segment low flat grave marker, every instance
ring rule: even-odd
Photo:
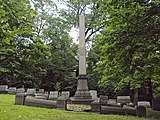
[[[49,98],[47,99],[52,100],[57,100],[58,96],[58,91],[50,91]]]
[[[147,108],[150,108],[151,106],[151,105],[149,101],[139,101],[138,104],[138,106],[143,106]]]
[[[16,91],[16,93],[25,93],[25,89],[23,88],[18,88]]]
[[[8,92],[8,94],[16,94],[16,87],[9,87]]]
[[[31,89],[27,89],[26,95],[27,94],[28,95],[35,96],[36,90],[37,89],[32,88]]]
[[[69,91],[62,91],[61,93],[61,97],[66,98],[64,99],[69,99],[70,93]]]
[[[131,96],[117,96],[117,102],[120,103],[124,104],[129,103],[131,102],[130,97]]]
[[[8,85],[0,85],[0,93],[7,93],[8,91]]]

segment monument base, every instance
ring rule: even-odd
[[[92,100],[93,102],[90,92],[88,90],[87,78],[86,75],[79,75],[78,79],[78,83],[77,90],[75,94],[74,99],[73,98],[72,103],[77,104],[91,104]]]
[[[77,90],[74,97],[75,100],[92,100],[92,98],[90,92],[87,90]]]
[[[88,105],[92,105],[90,104],[94,101],[90,99],[91,100],[87,99],[79,99],[81,100],[76,99],[72,99],[71,102],[73,104],[79,104]]]

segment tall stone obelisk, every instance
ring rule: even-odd
[[[84,104],[87,103],[91,102],[92,100],[91,96],[88,89],[88,84],[86,74],[86,53],[85,38],[85,18],[84,14],[80,14],[82,15],[79,15],[79,72],[78,81],[77,90],[74,97],[74,100],[78,102],[83,104],[84,101]]]

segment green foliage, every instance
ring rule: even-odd
[[[33,1],[26,0],[22,1],[14,0],[10,0],[8,1],[0,1],[0,13],[1,11],[0,20],[1,21],[0,36],[0,84],[8,84],[11,86],[23,87],[22,86],[29,88],[29,87],[44,88],[54,89],[54,86],[57,82],[61,84],[62,88],[64,89],[70,85],[75,82],[75,76],[74,72],[77,62],[77,45],[73,43],[71,38],[68,33],[70,30],[69,24],[64,20],[59,17],[55,16],[55,14],[57,11],[55,3],[50,0],[44,0],[46,1],[38,0],[31,0]]]
[[[31,26],[33,18],[36,14],[35,15],[35,11],[32,10],[30,6],[29,1],[25,0],[22,2],[15,0],[2,0],[4,1],[0,1],[0,12],[1,10],[0,17],[0,22],[1,20],[0,26],[1,24],[0,33],[1,43],[8,44],[10,44],[11,41],[11,39],[14,44],[13,38],[14,40],[15,35],[23,35],[27,33],[31,33],[32,31]]]
[[[91,48],[89,52],[88,51],[87,60],[87,66],[88,64],[87,71],[88,83],[89,89],[94,90],[94,89],[100,91],[98,85],[98,81],[100,80],[101,76],[101,74],[96,72],[96,71],[93,70],[96,68],[96,65],[99,61],[100,57],[98,56],[99,50],[96,48]]]
[[[76,60],[77,52],[77,48],[78,48],[76,44],[72,42],[72,40],[67,31],[69,31],[68,23],[59,17],[55,18],[49,15],[46,21],[49,26],[42,31],[44,40],[47,40],[49,47],[50,45],[51,56],[48,62],[49,70],[50,71],[51,71],[46,77],[45,75],[46,80],[44,81],[48,81],[54,84],[58,83],[57,82],[61,83],[61,89],[64,89],[70,85],[68,81],[71,80],[75,80],[75,75],[72,75],[74,71],[75,67],[77,63],[77,58]],[[47,77],[48,75],[48,79]]]
[[[121,91],[124,87],[128,86],[132,89],[139,88],[144,85],[145,88],[149,87],[145,84],[151,80],[153,84],[154,88],[158,85],[160,80],[158,76],[160,68],[159,69],[160,63],[160,54],[155,51],[160,51],[160,47],[159,40],[160,39],[159,32],[159,27],[160,21],[159,13],[154,10],[158,10],[159,2],[135,1],[128,1],[124,2],[123,0],[117,1],[112,0],[105,2],[99,0],[99,3],[104,3],[100,6],[99,11],[103,11],[102,12],[104,19],[106,18],[107,23],[105,27],[101,33],[97,36],[96,43],[96,47],[102,51],[99,53],[101,61],[95,69],[102,74],[102,78],[100,82],[99,81],[100,86],[106,86],[106,82],[107,83],[113,82],[116,89]]]
[[[36,12],[32,9],[31,8],[29,1],[25,0],[22,2],[21,0],[21,2],[17,0],[2,0],[4,1],[0,1],[0,12],[1,10],[0,19],[1,23],[0,24],[1,25],[0,32],[0,72],[1,70],[0,74],[1,84],[6,84],[6,82],[10,82],[12,79],[13,81],[12,82],[16,82],[14,81],[17,76],[16,71],[17,73],[17,66],[20,64],[18,59],[18,52],[16,48],[18,47],[19,43],[21,40],[20,39],[24,38],[28,38],[29,34],[30,36],[32,32],[32,26],[33,20],[36,14]],[[4,82],[2,81],[3,79],[4,81]]]
[[[61,87],[60,83],[58,82],[57,81],[54,87],[56,91],[60,91]]]
[[[77,0],[73,0],[67,1],[68,2],[62,0],[62,3],[66,5],[67,5],[68,8],[60,10],[59,14],[65,19],[68,24],[69,22],[70,27],[75,27],[76,29],[79,25],[79,16],[81,13],[85,13],[85,19],[86,23],[85,36],[86,37],[85,39],[88,43],[88,41],[92,41],[93,36],[104,27],[104,25],[105,21],[100,18],[102,18],[101,15],[102,15],[101,12],[97,12],[98,7],[99,9],[99,4],[97,4],[97,0],[85,0],[81,1]],[[96,23],[99,23],[99,26],[96,26]]]

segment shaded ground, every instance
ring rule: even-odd
[[[156,118],[160,120],[160,111],[153,110],[150,108],[148,109],[147,110],[147,117],[154,118]]]

